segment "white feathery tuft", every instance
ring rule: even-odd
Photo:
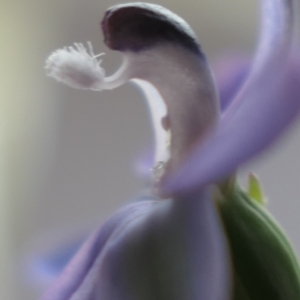
[[[46,61],[45,69],[46,69],[48,75],[56,80],[74,88],[100,90],[105,78],[105,70],[100,66],[101,60],[99,62],[97,58],[105,53],[94,55],[92,45],[89,41],[87,44],[88,48],[87,50],[82,43],[74,43],[74,46],[67,47],[57,50],[50,55]]]

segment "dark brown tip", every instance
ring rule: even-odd
[[[181,18],[170,11],[160,6],[146,3],[130,3],[132,4],[118,5],[107,10],[101,24],[104,36],[104,41],[110,49],[122,51],[132,51],[137,52],[154,46],[160,43],[168,42],[180,45],[198,54],[202,53],[201,52],[196,36],[187,23]]]

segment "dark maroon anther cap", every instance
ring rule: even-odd
[[[178,16],[166,9],[157,5],[145,3],[132,3],[128,4],[118,5],[107,10],[101,24],[104,36],[104,42],[112,50],[126,51],[127,50],[137,52],[154,46],[159,44],[168,42],[183,46],[193,52],[199,54],[201,53],[200,46],[194,33],[187,23]]]

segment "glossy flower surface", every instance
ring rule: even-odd
[[[88,51],[80,44],[54,52],[47,61],[46,67],[49,75],[73,87],[97,90],[116,88],[130,79],[143,89],[148,100],[153,119],[156,141],[155,163],[153,169],[153,179],[154,193],[151,199],[132,203],[115,214],[90,236],[57,280],[43,296],[41,300],[86,300],[90,299],[117,300],[163,300],[190,299],[225,300],[231,297],[232,266],[223,226],[212,197],[212,188],[229,182],[237,167],[270,146],[297,116],[300,109],[300,68],[291,57],[290,51],[293,33],[294,2],[290,0],[262,0],[262,18],[261,39],[250,71],[243,61],[227,71],[226,81],[219,82],[220,102],[209,67],[195,35],[186,22],[168,10],[157,5],[142,3],[134,3],[114,6],[107,11],[102,22],[102,27],[106,44],[110,49],[120,51],[123,55],[123,64],[115,74],[104,78],[104,70],[100,67],[91,47]]]

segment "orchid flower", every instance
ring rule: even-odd
[[[230,82],[219,97],[210,68],[193,31],[185,21],[170,11],[158,5],[143,3],[133,3],[115,6],[107,10],[101,24],[106,45],[111,49],[122,52],[123,62],[120,68],[114,75],[107,77],[90,43],[87,49],[81,44],[55,51],[45,63],[48,75],[72,87],[96,90],[113,89],[130,80],[142,89],[146,96],[151,113],[156,145],[155,160],[152,170],[153,178],[153,194],[149,200],[135,202],[119,210],[88,238],[59,277],[42,296],[42,300],[146,300],[151,299],[160,300],[297,299],[300,295],[300,274],[297,261],[286,239],[258,201],[263,200],[258,183],[254,178],[248,195],[236,187],[235,174],[237,167],[257,155],[274,142],[295,118],[300,110],[300,67],[291,62],[290,53],[293,32],[294,0],[261,0],[262,12],[261,36],[254,62],[249,73],[238,90]],[[249,230],[248,223],[255,228],[256,232]],[[283,265],[272,263],[278,258]],[[275,258],[270,257],[269,251],[273,251]],[[246,252],[247,258],[240,258]]]

